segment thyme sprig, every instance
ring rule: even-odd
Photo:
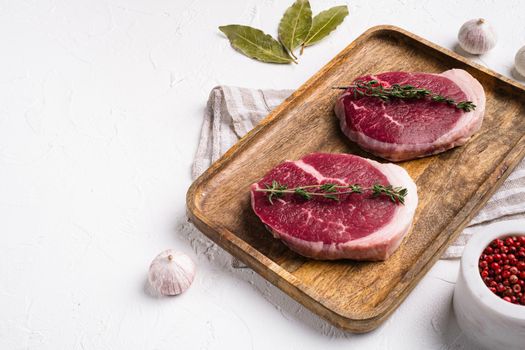
[[[366,191],[370,191],[374,197],[383,195],[388,197],[392,202],[404,204],[405,198],[408,192],[406,188],[400,187],[395,187],[388,185],[375,184],[369,187],[363,187],[359,184],[339,185],[332,183],[319,184],[288,188],[288,186],[282,184],[275,180],[270,184],[265,184],[265,188],[261,189],[256,189],[255,191],[267,193],[268,201],[273,205],[273,198],[282,198],[286,194],[295,194],[306,200],[310,200],[316,196],[339,201],[339,195],[357,193],[362,193]]]
[[[372,80],[368,81],[356,81],[353,85],[347,86],[338,86],[333,88],[338,89],[350,89],[354,95],[355,98],[362,97],[375,97],[385,101],[392,99],[422,99],[428,96],[432,101],[446,103],[456,108],[469,112],[475,109],[476,105],[471,101],[463,101],[457,102],[450,98],[437,94],[432,93],[430,90],[422,88],[418,88],[408,84],[404,85],[394,84],[389,87],[384,87],[376,80]]]

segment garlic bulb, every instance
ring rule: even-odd
[[[515,67],[519,74],[521,74],[524,78],[525,76],[525,46],[523,46],[517,53],[515,57]]]
[[[474,19],[466,22],[460,29],[458,35],[458,40],[461,47],[470,54],[482,54],[487,52],[493,48],[496,44],[497,40],[496,34],[491,25],[483,19]]]
[[[172,250],[166,250],[158,255],[152,262],[149,269],[149,282],[153,289],[162,295],[177,295],[182,293],[187,290],[193,281],[195,274],[195,265],[190,257],[183,253]]]

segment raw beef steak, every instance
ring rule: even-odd
[[[335,154],[313,153],[297,161],[287,161],[275,167],[251,187],[252,208],[256,214],[276,238],[281,239],[289,248],[302,255],[317,259],[385,260],[395,251],[410,228],[418,200],[416,185],[404,169],[394,164],[381,164],[375,161],[348,154]],[[340,185],[359,184],[364,188],[377,184],[403,187],[408,190],[405,200],[405,204],[395,203],[385,196],[373,196],[369,189],[360,194],[356,193],[338,195],[339,201],[318,196],[307,200],[295,194],[286,194],[282,197],[274,197],[271,205],[267,193],[258,191],[275,181],[290,188],[327,183]]]
[[[464,70],[452,69],[439,74],[398,72],[390,72],[360,77],[354,81],[365,81],[376,80],[384,87],[390,87],[395,84],[408,85],[429,90],[434,94],[438,94],[456,101],[471,101],[477,106],[473,111],[467,112],[445,103],[432,101],[428,98],[420,99],[392,99],[384,101],[376,97],[361,97],[348,90],[339,97],[335,107],[335,111],[343,131],[349,139],[357,143],[363,149],[380,157],[394,161],[406,160],[435,154],[466,143],[471,136],[481,128],[485,107],[485,93],[480,83]]]

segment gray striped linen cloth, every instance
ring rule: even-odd
[[[287,97],[291,94],[292,90],[270,90],[252,89],[227,86],[218,86],[211,91],[205,112],[198,147],[192,169],[192,178],[196,178],[201,174],[226,151]],[[525,160],[523,160],[458,238],[447,250],[441,258],[445,259],[460,258],[464,247],[471,235],[475,233],[480,227],[499,221],[521,218],[525,218]],[[242,267],[240,263],[234,259],[232,265],[236,267]]]

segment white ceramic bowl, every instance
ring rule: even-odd
[[[525,235],[525,220],[514,220],[516,221],[499,222],[479,230],[469,241],[465,248],[461,261],[459,274],[454,293],[453,304],[458,323],[464,333],[474,342],[487,349],[525,350],[525,306],[513,304],[505,301],[490,291],[481,278],[478,267],[479,257],[492,240],[514,234]]]

